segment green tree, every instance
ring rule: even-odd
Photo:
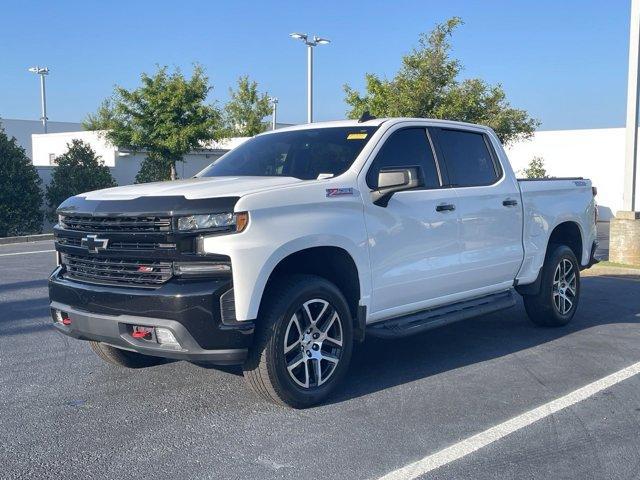
[[[416,48],[402,58],[402,66],[392,80],[382,79],[376,75],[368,73],[365,78],[366,94],[362,94],[345,84],[345,101],[351,107],[347,114],[351,118],[359,118],[366,110],[377,117],[404,117],[439,118],[483,124],[492,127],[502,142],[507,144],[516,140],[530,137],[539,123],[525,111],[511,107],[501,85],[490,85],[480,79],[459,80],[462,65],[460,61],[451,57],[449,40],[455,28],[462,24],[462,20],[456,16],[441,24],[437,24],[431,32],[421,34]]]
[[[170,173],[165,179],[176,179],[176,162],[183,161],[184,155],[215,138],[220,127],[221,114],[215,106],[205,103],[211,89],[208,78],[201,67],[196,64],[190,79],[185,78],[179,69],[170,74],[165,67],[159,67],[153,75],[141,74],[142,85],[133,91],[117,86],[112,97],[102,104],[96,113],[87,117],[84,124],[94,129],[106,130],[106,138],[114,145],[134,151],[146,152],[153,160],[145,165],[161,163],[167,167],[161,170]]]
[[[542,157],[535,156],[529,163],[527,168],[522,171],[526,179],[549,178],[549,177],[545,168],[544,161]]]
[[[271,114],[270,98],[267,93],[261,94],[258,91],[258,83],[250,80],[248,76],[241,76],[238,80],[236,90],[231,89],[229,90],[231,98],[224,108],[225,123],[225,136],[253,136],[263,132],[267,127],[263,120],[267,116]]]
[[[107,130],[111,128],[115,118],[115,114],[112,100],[108,98],[102,102],[95,114],[88,114],[82,124],[83,129],[92,131],[99,130]]]
[[[9,138],[0,123],[0,237],[29,234],[41,231],[43,215],[41,209],[43,197],[40,187],[42,182],[35,168],[22,147],[18,145],[15,137]]]
[[[164,181],[171,178],[171,170],[169,165],[160,158],[157,158],[152,155],[147,155],[147,157],[142,161],[140,169],[135,178],[135,183],[144,183],[160,181]]]
[[[90,191],[117,186],[108,168],[95,153],[90,145],[78,139],[74,139],[67,145],[68,151],[55,159],[55,163],[50,184],[46,188],[46,197],[48,209],[47,216],[52,221],[56,220],[55,209],[66,199],[71,196]]]

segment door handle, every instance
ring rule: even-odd
[[[502,202],[503,206],[509,207],[518,205],[518,201],[513,199],[507,199]]]
[[[435,209],[437,212],[450,211],[454,211],[455,209],[455,205],[451,204],[439,204],[441,205],[437,205]]]

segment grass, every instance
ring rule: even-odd
[[[640,269],[640,265],[634,265],[624,264],[607,261],[601,261],[595,266],[598,267],[598,266],[607,267],[627,268],[634,269]]]

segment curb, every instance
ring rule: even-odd
[[[27,243],[40,241],[47,240],[52,240],[54,237],[53,232],[48,234],[41,234],[21,236],[7,237],[0,238],[0,245],[4,245],[22,243]]]
[[[614,275],[629,276],[640,276],[640,269],[634,268],[623,267],[609,266],[597,266],[597,265],[580,273],[584,276]]]

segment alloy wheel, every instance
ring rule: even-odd
[[[577,294],[577,276],[574,265],[570,260],[563,258],[556,267],[553,280],[553,299],[555,307],[561,315],[567,315],[575,305],[575,301]]]
[[[343,346],[343,330],[342,321],[336,309],[326,300],[316,298],[303,303],[291,317],[285,331],[283,345],[286,368],[291,379],[299,386],[306,389],[311,389],[319,387],[329,380],[335,372],[342,356]]]

